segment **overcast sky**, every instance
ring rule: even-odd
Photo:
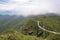
[[[8,14],[13,15],[11,14],[21,15],[28,16],[26,15],[31,15],[44,14],[48,12],[54,13],[52,12],[56,13],[60,13],[60,0],[0,0],[0,14]]]

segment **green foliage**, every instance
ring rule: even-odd
[[[31,36],[27,35],[27,36],[20,33],[16,31],[10,30],[8,31],[7,31],[0,35],[0,40],[43,40],[43,38],[39,37],[41,38],[34,37],[36,36]]]
[[[60,40],[60,35],[57,35],[46,32],[38,28],[37,23],[37,21],[40,21],[40,25],[43,27],[44,25],[44,28],[52,31],[59,32],[60,32],[60,16],[55,15],[53,14],[54,15],[50,14],[52,15],[49,14],[47,15],[42,15],[34,16],[24,17],[20,16],[18,17],[14,16],[10,18],[4,18],[0,17],[0,32],[1,32],[3,33],[0,33],[0,40],[46,40],[44,39],[49,40]],[[5,31],[3,32],[1,31]],[[40,33],[41,35],[39,35]],[[9,29],[10,29],[10,30],[9,31]],[[41,34],[41,33],[42,33],[43,34]],[[37,36],[38,36],[38,37],[37,38]]]
[[[22,21],[26,18],[22,16],[6,16],[6,18],[3,14],[1,17],[0,15],[0,32],[2,32],[9,29],[13,29],[18,30],[20,23],[22,23]]]
[[[37,21],[40,21],[40,25],[43,27],[44,26],[45,29],[51,30],[51,31],[60,32],[60,16],[52,15],[52,16],[46,16],[46,15],[43,15],[43,16],[34,16],[27,20],[23,23],[20,29],[21,30],[21,33],[29,35],[29,33],[30,31],[33,31],[32,35],[36,36],[37,35],[37,30],[38,30],[38,35],[39,33],[43,32],[43,34],[39,36],[43,38],[47,38],[48,40],[52,39],[51,40],[56,40],[57,39],[60,39],[56,37],[56,39],[54,39],[54,37],[52,35],[57,36],[53,34],[51,35],[50,35],[51,33],[46,32],[38,28],[38,29],[37,29]],[[24,31],[24,29],[27,29],[28,31],[27,32]],[[59,36],[60,37],[60,36]],[[51,37],[52,37],[52,38]],[[48,39],[49,38],[49,39]]]

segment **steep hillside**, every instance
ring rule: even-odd
[[[26,17],[20,16],[6,16],[8,15],[2,16],[0,14],[0,40],[60,40],[60,34],[51,33],[51,32],[44,31],[46,29],[51,31],[58,32],[60,32],[60,16],[56,15],[52,14],[54,15],[50,14],[52,15],[48,14],[50,15],[45,14],[47,15],[43,15],[31,16]],[[37,21],[41,22],[39,24],[39,25],[44,28],[46,28],[43,30],[42,29],[38,27]]]
[[[4,31],[8,29],[17,29],[18,27],[16,26],[20,25],[20,23],[26,18],[22,16],[17,16],[13,15],[15,16],[5,15],[0,15],[0,32]]]
[[[52,15],[53,16],[50,15],[46,16],[48,15],[43,15],[41,16],[34,16],[27,20],[23,23],[21,29],[20,27],[21,33],[22,33],[26,35],[32,35],[44,38],[51,40],[54,40],[52,39],[57,40],[55,39],[59,40],[60,39],[60,35],[50,33],[43,30],[39,28],[38,29],[37,21],[40,21],[40,26],[48,30],[56,32],[60,32],[60,16]],[[51,35],[52,35],[52,36],[51,37]],[[56,37],[53,37],[54,36]],[[59,38],[58,39],[58,37],[59,37]]]
[[[43,40],[43,38],[39,37],[41,38],[39,38],[35,36],[24,35],[16,31],[12,30],[10,30],[3,32],[0,36],[0,40]]]

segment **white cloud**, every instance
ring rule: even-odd
[[[43,13],[44,14],[46,12],[57,12],[58,9],[59,9],[60,11],[59,7],[57,10],[56,5],[55,4],[50,2],[51,1],[44,0],[46,1],[42,0],[9,0],[8,3],[4,4],[0,4],[0,10],[4,10],[7,11],[5,10],[11,11],[15,11],[16,13],[14,14],[21,15],[25,15],[23,16],[31,15],[35,15]]]
[[[13,10],[16,6],[17,5],[7,4],[0,4],[0,10]]]
[[[28,2],[30,0],[9,0],[10,3],[20,4],[20,5]]]

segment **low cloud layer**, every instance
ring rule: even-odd
[[[10,11],[12,13],[8,13],[6,14],[11,14],[22,15],[26,16],[29,15],[33,15],[44,14],[48,12],[60,13],[59,9],[60,11],[60,0],[0,0],[0,12],[2,11],[2,12],[6,11]],[[2,13],[0,13],[0,14],[1,14]],[[3,12],[3,14],[4,14],[4,13]]]

